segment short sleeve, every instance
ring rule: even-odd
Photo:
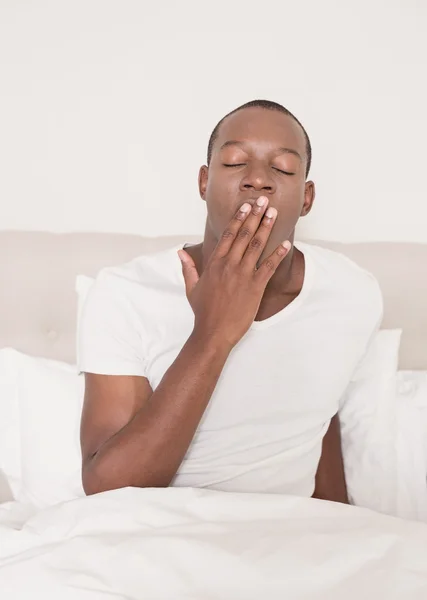
[[[115,375],[146,376],[146,360],[143,349],[143,335],[141,329],[141,323],[134,306],[127,296],[125,290],[121,289],[118,279],[113,276],[101,273],[91,287],[82,308],[77,330],[77,365],[80,373],[86,372],[98,374]]]
[[[380,288],[376,279],[371,276],[371,284],[368,296],[370,301],[367,303],[366,318],[366,343],[356,368],[350,381],[358,381],[368,376],[374,362],[373,357],[376,353],[376,341],[383,319],[383,298]]]

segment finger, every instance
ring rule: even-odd
[[[266,283],[267,283],[274,273],[279,265],[282,261],[288,254],[291,248],[291,244],[288,240],[283,242],[278,246],[272,254],[263,261],[258,269],[255,274],[255,276]]]
[[[251,205],[248,203],[244,203],[237,212],[224,231],[212,255],[212,256],[219,257],[225,256],[229,251],[243,222],[245,221],[251,210]]]
[[[187,252],[183,250],[178,250],[178,254],[181,261],[187,296],[189,296],[197,283],[199,279],[199,276],[195,264],[193,260]]]
[[[238,231],[229,253],[230,258],[240,262],[248,246],[259,226],[262,218],[268,206],[268,198],[264,196],[260,196],[256,201],[252,207],[251,211]]]
[[[243,263],[254,270],[261,255],[264,250],[270,236],[273,227],[277,217],[277,210],[273,207],[270,206],[266,211],[257,230],[249,243],[242,260]]]

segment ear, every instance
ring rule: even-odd
[[[305,184],[304,201],[300,215],[305,216],[311,211],[315,197],[315,185],[313,181],[307,181]]]
[[[200,167],[198,180],[199,190],[200,197],[204,200],[206,200],[206,192],[208,180],[208,168],[206,165],[202,165],[204,166]]]

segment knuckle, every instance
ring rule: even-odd
[[[266,268],[269,272],[275,270],[276,266],[274,262],[271,258],[267,258],[269,259],[266,259],[265,264],[264,262]]]
[[[214,257],[209,263],[209,268],[215,273],[222,270],[223,267],[227,260],[223,257]]]
[[[238,221],[239,222],[241,222],[245,220],[248,214],[240,211],[234,216],[234,219]]]
[[[228,260],[226,261],[224,261],[222,268],[224,273],[227,274],[228,274],[233,270],[233,266],[235,266]]]
[[[219,257],[215,256],[211,256],[205,268],[205,271],[209,272],[213,272],[218,269],[221,260]]]
[[[225,260],[221,267],[221,272],[220,277],[224,276],[226,279],[233,277],[234,279],[235,271],[235,266],[232,261],[228,260]]]
[[[228,228],[227,228],[223,231],[222,236],[222,238],[225,240],[227,240],[234,237],[234,234],[232,230]]]
[[[263,219],[260,223],[259,227],[262,227],[269,230],[271,229],[273,224],[272,219]]]
[[[239,238],[243,238],[244,239],[251,235],[251,231],[246,227],[241,227],[241,228],[238,233]]]
[[[263,242],[257,237],[253,237],[249,245],[251,249],[255,250],[259,250],[263,246]]]

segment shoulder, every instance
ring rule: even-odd
[[[378,282],[374,275],[343,254],[317,245],[296,242],[297,247],[310,258],[314,266],[316,285],[328,295],[339,299],[342,304],[359,313],[371,317],[375,321],[382,320],[383,302],[382,293]]]
[[[326,283],[331,284],[335,287],[345,290],[345,286],[350,286],[349,292],[355,289],[368,293],[376,298],[381,297],[381,293],[379,285],[375,276],[342,253],[316,245],[299,242],[295,244],[304,254],[309,256],[314,264],[317,276],[319,278]]]
[[[82,284],[77,283],[76,287],[78,292],[78,314],[84,323],[101,319],[108,320],[116,319],[121,321],[125,320],[130,323],[141,322],[145,315],[152,314],[157,307],[164,306],[173,301],[184,287],[180,262],[175,247],[161,252],[139,256],[123,264],[102,269],[94,279],[86,278]]]
[[[139,256],[125,263],[101,269],[94,281],[94,288],[107,290],[118,295],[127,295],[137,294],[142,291],[155,290],[180,284],[182,279],[181,275],[179,258],[177,255],[177,248],[173,247],[163,251]]]

